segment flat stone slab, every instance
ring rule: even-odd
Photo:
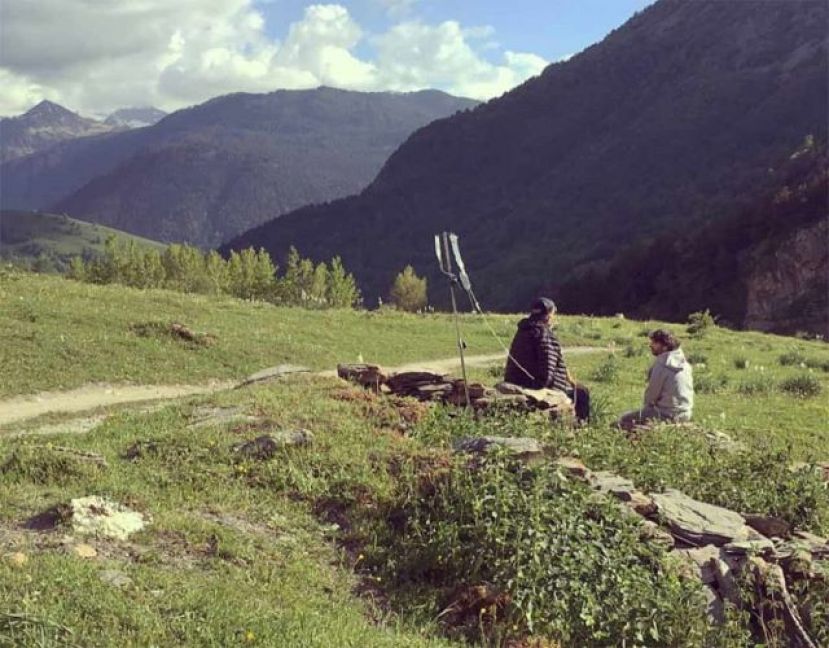
[[[564,392],[552,389],[530,389],[521,387],[511,383],[501,382],[494,387],[499,394],[515,396],[524,396],[537,409],[545,410],[552,409],[559,411],[572,411],[573,407],[572,402]]]
[[[652,494],[652,498],[656,505],[659,514],[664,517],[673,535],[679,539],[692,545],[700,546],[712,544],[719,546],[732,542],[748,539],[751,535],[750,531],[741,515],[727,509],[695,500],[675,489],[668,489],[664,493]]]
[[[253,384],[273,381],[289,375],[301,373],[308,373],[311,371],[308,367],[288,364],[281,364],[276,366],[264,369],[249,376],[239,383],[236,387],[238,389]]]
[[[133,582],[131,578],[119,570],[107,569],[109,570],[104,570],[99,573],[99,579],[104,583],[117,588],[122,588],[130,586]]]
[[[501,449],[524,459],[539,457],[544,454],[544,446],[535,438],[515,437],[484,436],[486,437],[467,438],[456,441],[453,446],[456,452],[480,454]]]

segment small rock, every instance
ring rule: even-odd
[[[511,383],[501,382],[495,386],[496,391],[503,395],[514,396],[523,396],[534,409],[543,410],[548,410],[558,415],[574,415],[573,404],[564,392],[558,390],[548,389],[527,389]]]
[[[95,558],[98,554],[97,550],[93,547],[87,544],[80,544],[73,546],[72,551],[78,557],[82,558],[87,559]]]
[[[455,452],[462,452],[480,454],[492,451],[499,448],[507,451],[511,454],[525,460],[541,457],[544,453],[544,446],[537,440],[533,438],[488,436],[484,437],[459,439],[454,445]]]
[[[770,516],[751,514],[744,514],[746,524],[762,535],[768,537],[776,537],[785,538],[789,536],[791,532],[791,527],[787,522],[781,519]]]
[[[96,535],[124,540],[134,533],[143,529],[146,523],[143,515],[104,498],[96,496],[71,499],[70,504],[72,527],[75,533],[86,535]]]
[[[725,614],[725,606],[724,602],[713,587],[707,584],[703,589],[706,605],[706,614],[710,622],[715,625],[723,625],[726,619]]]
[[[716,570],[714,561],[718,560],[720,552],[718,547],[711,545],[690,549],[679,549],[675,550],[674,554],[686,561],[688,565],[694,568],[692,572],[695,578],[704,584],[709,585],[716,582]]]
[[[582,461],[574,457],[560,457],[553,462],[564,471],[564,473],[570,476],[583,481],[589,480],[589,479],[592,474],[590,470],[584,465]]]
[[[235,446],[234,451],[252,458],[263,460],[272,458],[280,450],[289,447],[301,447],[310,445],[313,440],[313,435],[310,431],[303,429],[293,431],[282,431],[267,435],[263,435],[252,440]]]
[[[640,530],[639,537],[642,542],[653,544],[668,550],[672,549],[675,545],[675,541],[672,535],[663,529],[657,524],[649,520],[643,520]]]
[[[723,550],[729,554],[744,555],[761,555],[765,557],[770,557],[774,555],[775,551],[775,546],[771,540],[764,538],[760,540],[747,540],[731,542],[723,545]]]
[[[380,366],[371,364],[364,364],[338,364],[337,369],[337,375],[342,379],[357,383],[364,387],[378,389],[386,382],[388,376]]]
[[[133,582],[131,578],[122,572],[117,570],[105,570],[99,573],[100,580],[106,584],[119,588],[130,586]]]

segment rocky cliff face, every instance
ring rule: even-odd
[[[745,324],[748,328],[783,333],[792,333],[804,331],[820,334],[829,340],[829,216],[816,224],[798,231],[794,235],[776,243],[776,249],[765,249],[752,252],[754,271],[748,274],[746,283],[747,297]]]

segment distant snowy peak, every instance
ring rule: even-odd
[[[154,107],[133,107],[120,109],[114,112],[105,119],[104,123],[117,128],[138,128],[153,125],[165,117],[167,113]]]

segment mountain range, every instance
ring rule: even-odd
[[[431,279],[433,302],[445,303],[433,253],[432,235],[445,229],[458,232],[470,273],[486,308],[523,310],[534,295],[569,285],[597,263],[609,263],[632,247],[666,235],[680,240],[710,222],[730,218],[758,201],[775,181],[772,169],[810,137],[820,144],[827,140],[827,3],[817,0],[792,2],[659,0],[595,45],[564,62],[553,64],[542,73],[500,98],[417,131],[390,158],[377,177],[362,193],[326,204],[305,207],[260,226],[229,242],[222,250],[262,245],[281,261],[291,244],[317,260],[339,254],[358,278],[369,304],[386,293],[395,274],[408,263]],[[683,319],[688,312],[680,294],[670,316]]]
[[[152,126],[62,141],[41,152],[6,162],[0,168],[4,188],[0,203],[6,209],[55,211],[161,241],[183,241],[211,247],[249,228],[302,205],[334,199],[362,189],[374,177],[390,154],[415,130],[435,120],[475,106],[477,102],[434,91],[407,93],[358,93],[322,87],[316,90],[227,95],[168,115]]]

